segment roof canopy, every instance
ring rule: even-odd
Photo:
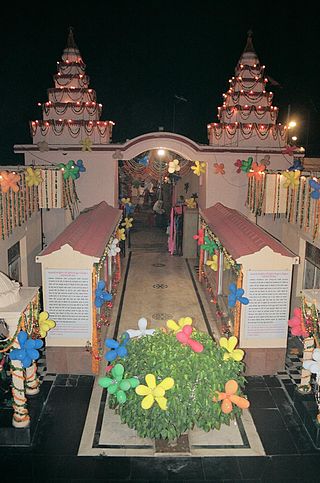
[[[58,250],[66,244],[70,246],[76,251],[82,254],[99,258],[103,255],[106,246],[109,240],[120,220],[122,216],[122,211],[109,205],[104,200],[102,202],[81,212],[77,219],[72,222],[50,245],[43,250],[40,256],[48,255]]]
[[[200,211],[203,217],[214,234],[220,241],[230,255],[236,260],[243,256],[250,255],[258,252],[265,247],[269,247],[273,251],[287,257],[293,258],[297,256],[289,250],[273,237],[260,227],[255,224],[242,214],[235,210],[227,207],[219,202],[211,207]]]

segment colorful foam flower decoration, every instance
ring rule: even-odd
[[[129,335],[130,339],[135,337],[139,338],[143,336],[149,335],[153,335],[155,331],[154,329],[147,329],[147,319],[143,317],[138,320],[138,329],[129,329],[126,331]]]
[[[255,178],[256,180],[260,180],[262,179],[266,168],[265,165],[256,163],[257,162],[253,162],[252,164],[249,172],[247,172],[247,176]]]
[[[100,280],[98,283],[97,287],[95,290],[95,299],[94,303],[97,308],[101,308],[103,304],[107,301],[107,302],[111,301],[113,297],[110,293],[105,290],[105,285],[106,285],[104,280]]]
[[[174,160],[169,162],[168,171],[171,175],[172,174],[176,172],[179,172],[181,168],[179,162],[179,160],[175,159]]]
[[[109,246],[109,255],[115,257],[121,250],[119,246],[118,247],[119,241],[117,238],[114,238],[112,242]]]
[[[170,390],[174,385],[174,379],[170,377],[166,378],[157,385],[155,376],[152,374],[148,374],[144,377],[147,385],[138,385],[135,390],[137,394],[144,397],[141,403],[141,407],[146,410],[150,409],[153,405],[156,400],[161,410],[167,410],[167,400],[164,396],[166,391]]]
[[[185,202],[187,206],[187,208],[192,209],[196,208],[197,204],[194,198],[189,198],[185,200]]]
[[[56,324],[53,320],[49,319],[49,315],[47,311],[42,311],[39,315],[38,323],[39,325],[39,331],[41,338],[47,337],[46,336],[48,331],[56,326]]]
[[[120,225],[125,227],[125,229],[129,229],[134,225],[132,224],[133,218],[131,218],[125,217],[124,222]]]
[[[266,166],[269,166],[270,164],[270,155],[266,155],[261,159],[260,164],[262,164]]]
[[[14,192],[19,192],[19,188],[18,183],[20,179],[20,175],[14,172],[2,171],[0,173],[0,184],[3,193],[7,193],[11,188]]]
[[[291,329],[291,334],[295,336],[304,337],[308,337],[308,333],[305,329],[302,320],[302,312],[301,308],[295,308],[293,312],[293,316],[292,318],[288,320],[288,324]]]
[[[78,172],[79,174],[79,167],[75,165],[73,160],[70,160],[67,164],[61,163],[58,164],[58,166],[61,170],[63,173],[63,178],[66,180],[70,178],[74,180],[78,178],[79,177]]]
[[[83,166],[83,162],[80,158],[75,164],[75,166],[79,168],[79,170],[77,174],[77,178],[79,178],[80,177],[80,173],[85,172],[86,172],[86,169],[84,165]]]
[[[320,183],[317,181],[313,179],[309,180],[310,189],[314,190],[310,193],[311,198],[316,200],[320,199]]]
[[[241,171],[248,173],[250,171],[252,163],[253,163],[253,158],[249,156],[247,160],[242,160]]]
[[[182,330],[176,333],[176,337],[179,342],[184,345],[188,345],[193,351],[198,353],[202,352],[204,348],[202,344],[199,342],[191,338],[192,330],[193,330],[191,326],[192,325],[185,325]]]
[[[130,205],[132,205],[131,201],[129,197],[127,198],[123,197],[122,199],[121,197],[121,204],[126,205],[132,206]]]
[[[124,368],[122,364],[116,364],[111,370],[111,374],[114,378],[108,377],[103,377],[99,378],[98,383],[101,387],[106,388],[108,393],[115,395],[119,404],[124,404],[127,400],[125,392],[132,388],[136,388],[139,384],[139,379],[135,377],[130,378],[126,379],[123,378],[124,372]]]
[[[198,234],[193,236],[193,239],[197,240],[197,244],[199,245],[203,245],[204,243],[204,230],[205,229],[201,228],[198,230]]]
[[[119,241],[124,241],[126,239],[125,230],[124,228],[118,228],[117,231],[116,236]]]
[[[20,331],[17,338],[21,349],[13,349],[9,354],[9,356],[12,361],[17,360],[21,361],[23,368],[29,368],[33,361],[38,359],[40,356],[38,349],[40,349],[43,345],[43,341],[38,339],[36,340],[32,339],[28,339],[27,333],[23,331]]]
[[[213,167],[214,165],[215,174],[219,174],[223,175],[225,174],[224,163],[214,163]]]
[[[224,353],[223,358],[224,362],[226,360],[232,359],[238,362],[242,360],[244,356],[244,351],[241,349],[235,349],[238,343],[238,341],[237,337],[233,336],[232,336],[228,339],[225,337],[221,337],[219,341],[219,343],[220,347],[225,348],[227,352]]]
[[[191,166],[191,169],[195,175],[200,176],[201,174],[205,172],[206,164],[205,162],[194,161],[194,166]]]
[[[228,303],[229,307],[234,307],[237,301],[238,301],[243,304],[246,305],[249,303],[249,299],[245,297],[243,297],[244,291],[242,288],[237,288],[235,283],[231,283],[229,286],[230,295],[229,293],[228,298]]]
[[[30,187],[39,185],[42,183],[41,170],[39,169],[33,169],[32,167],[28,167],[26,171],[26,177],[25,175],[27,187],[28,186]]]
[[[213,271],[217,271],[218,269],[218,257],[217,255],[213,255],[211,260],[207,260],[206,263],[206,265],[210,267]]]
[[[246,409],[250,407],[250,402],[246,399],[237,395],[238,387],[238,383],[234,380],[229,380],[225,385],[225,392],[217,392],[218,395],[213,397],[214,402],[222,401],[221,409],[224,414],[229,414],[233,408],[232,404],[236,405],[242,409]]]
[[[282,154],[286,154],[290,156],[293,156],[295,151],[297,150],[297,147],[296,146],[292,146],[288,145],[282,150]]]
[[[319,348],[315,348],[312,355],[312,360],[305,360],[303,363],[303,368],[310,371],[311,373],[316,374],[319,378],[320,374],[320,350]]]
[[[106,347],[110,349],[105,355],[105,359],[109,362],[110,362],[114,361],[117,357],[122,358],[126,356],[128,352],[126,346],[130,339],[129,335],[126,331],[121,337],[119,342],[113,339],[106,339],[105,344]]]
[[[201,248],[206,251],[208,251],[209,255],[214,255],[215,250],[218,249],[218,245],[212,240],[210,240],[210,238],[206,236],[204,238],[205,243],[201,245]]]
[[[190,317],[183,317],[178,320],[178,323],[176,322],[172,319],[167,320],[167,322],[166,324],[169,329],[176,333],[180,331],[187,325],[191,326],[192,324],[192,318]]]
[[[242,160],[238,159],[237,159],[235,163],[234,162],[234,166],[237,168],[236,171],[237,173],[241,173],[242,164]]]
[[[91,139],[90,138],[86,138],[82,140],[81,141],[82,147],[82,151],[92,151],[92,144],[93,144]]]
[[[284,171],[286,172],[282,172],[282,176],[286,179],[285,180],[283,184],[284,188],[288,188],[290,187],[295,188],[299,186],[300,174],[301,174],[300,171],[290,171],[292,172]]]
[[[288,168],[288,171],[297,171],[295,170],[303,171],[304,169],[304,167],[302,163],[300,158],[297,158],[293,160],[293,165]]]
[[[232,266],[231,262],[226,258],[224,256],[223,263],[223,270],[229,270]]]

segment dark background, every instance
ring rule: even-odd
[[[289,104],[292,117],[298,122],[298,143],[304,146],[308,157],[320,155],[320,139],[318,132],[320,122],[319,57],[320,40],[318,16],[309,2],[301,2],[297,5],[284,2],[222,2],[218,5],[215,1],[181,2],[148,2],[135,0],[131,2],[123,1],[115,3],[106,2],[31,3],[20,7],[19,3],[10,5],[0,21],[0,71],[1,75],[0,130],[0,165],[22,163],[21,157],[13,153],[13,144],[32,143],[29,128],[29,120],[41,119],[41,110],[36,104],[47,100],[47,88],[54,86],[52,77],[57,71],[56,62],[60,60],[66,42],[69,25],[73,26],[76,40],[91,79],[90,87],[97,91],[97,101],[103,104],[102,120],[112,120],[116,123],[113,133],[113,142],[121,142],[146,132],[157,131],[161,125],[165,131],[175,131],[203,144],[207,143],[206,123],[217,121],[217,107],[222,104],[222,93],[228,89],[228,80],[234,73],[234,69],[246,43],[248,29],[253,29],[253,42],[261,63],[266,65],[265,73],[277,81],[282,87],[266,86],[275,93],[274,104],[280,108],[279,122],[286,122]],[[187,102],[176,100],[175,95],[185,98]]]

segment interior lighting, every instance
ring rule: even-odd
[[[165,150],[161,148],[160,150],[159,148],[157,152],[158,156],[164,156],[165,152]]]

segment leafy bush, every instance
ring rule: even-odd
[[[245,380],[241,373],[243,369],[243,363],[232,360],[222,361],[225,350],[218,346],[209,335],[195,330],[191,336],[205,347],[202,353],[195,353],[187,346],[180,344],[173,333],[166,333],[158,329],[153,336],[145,336],[138,339],[132,339],[127,347],[128,353],[127,357],[121,361],[125,368],[125,378],[138,376],[140,384],[145,385],[145,376],[150,373],[155,375],[157,384],[167,377],[172,377],[174,381],[174,386],[166,392],[167,404],[167,410],[161,410],[156,401],[148,411],[140,406],[143,398],[133,390],[126,392],[127,400],[125,404],[119,405],[115,397],[109,394],[109,407],[118,409],[122,422],[136,430],[140,437],[174,439],[186,431],[196,426],[206,431],[214,428],[220,429],[221,424],[230,424],[230,420],[242,411],[234,405],[231,413],[225,415],[221,410],[221,402],[212,402],[216,391],[224,391],[225,383],[232,378],[237,381],[240,387],[244,385]]]

